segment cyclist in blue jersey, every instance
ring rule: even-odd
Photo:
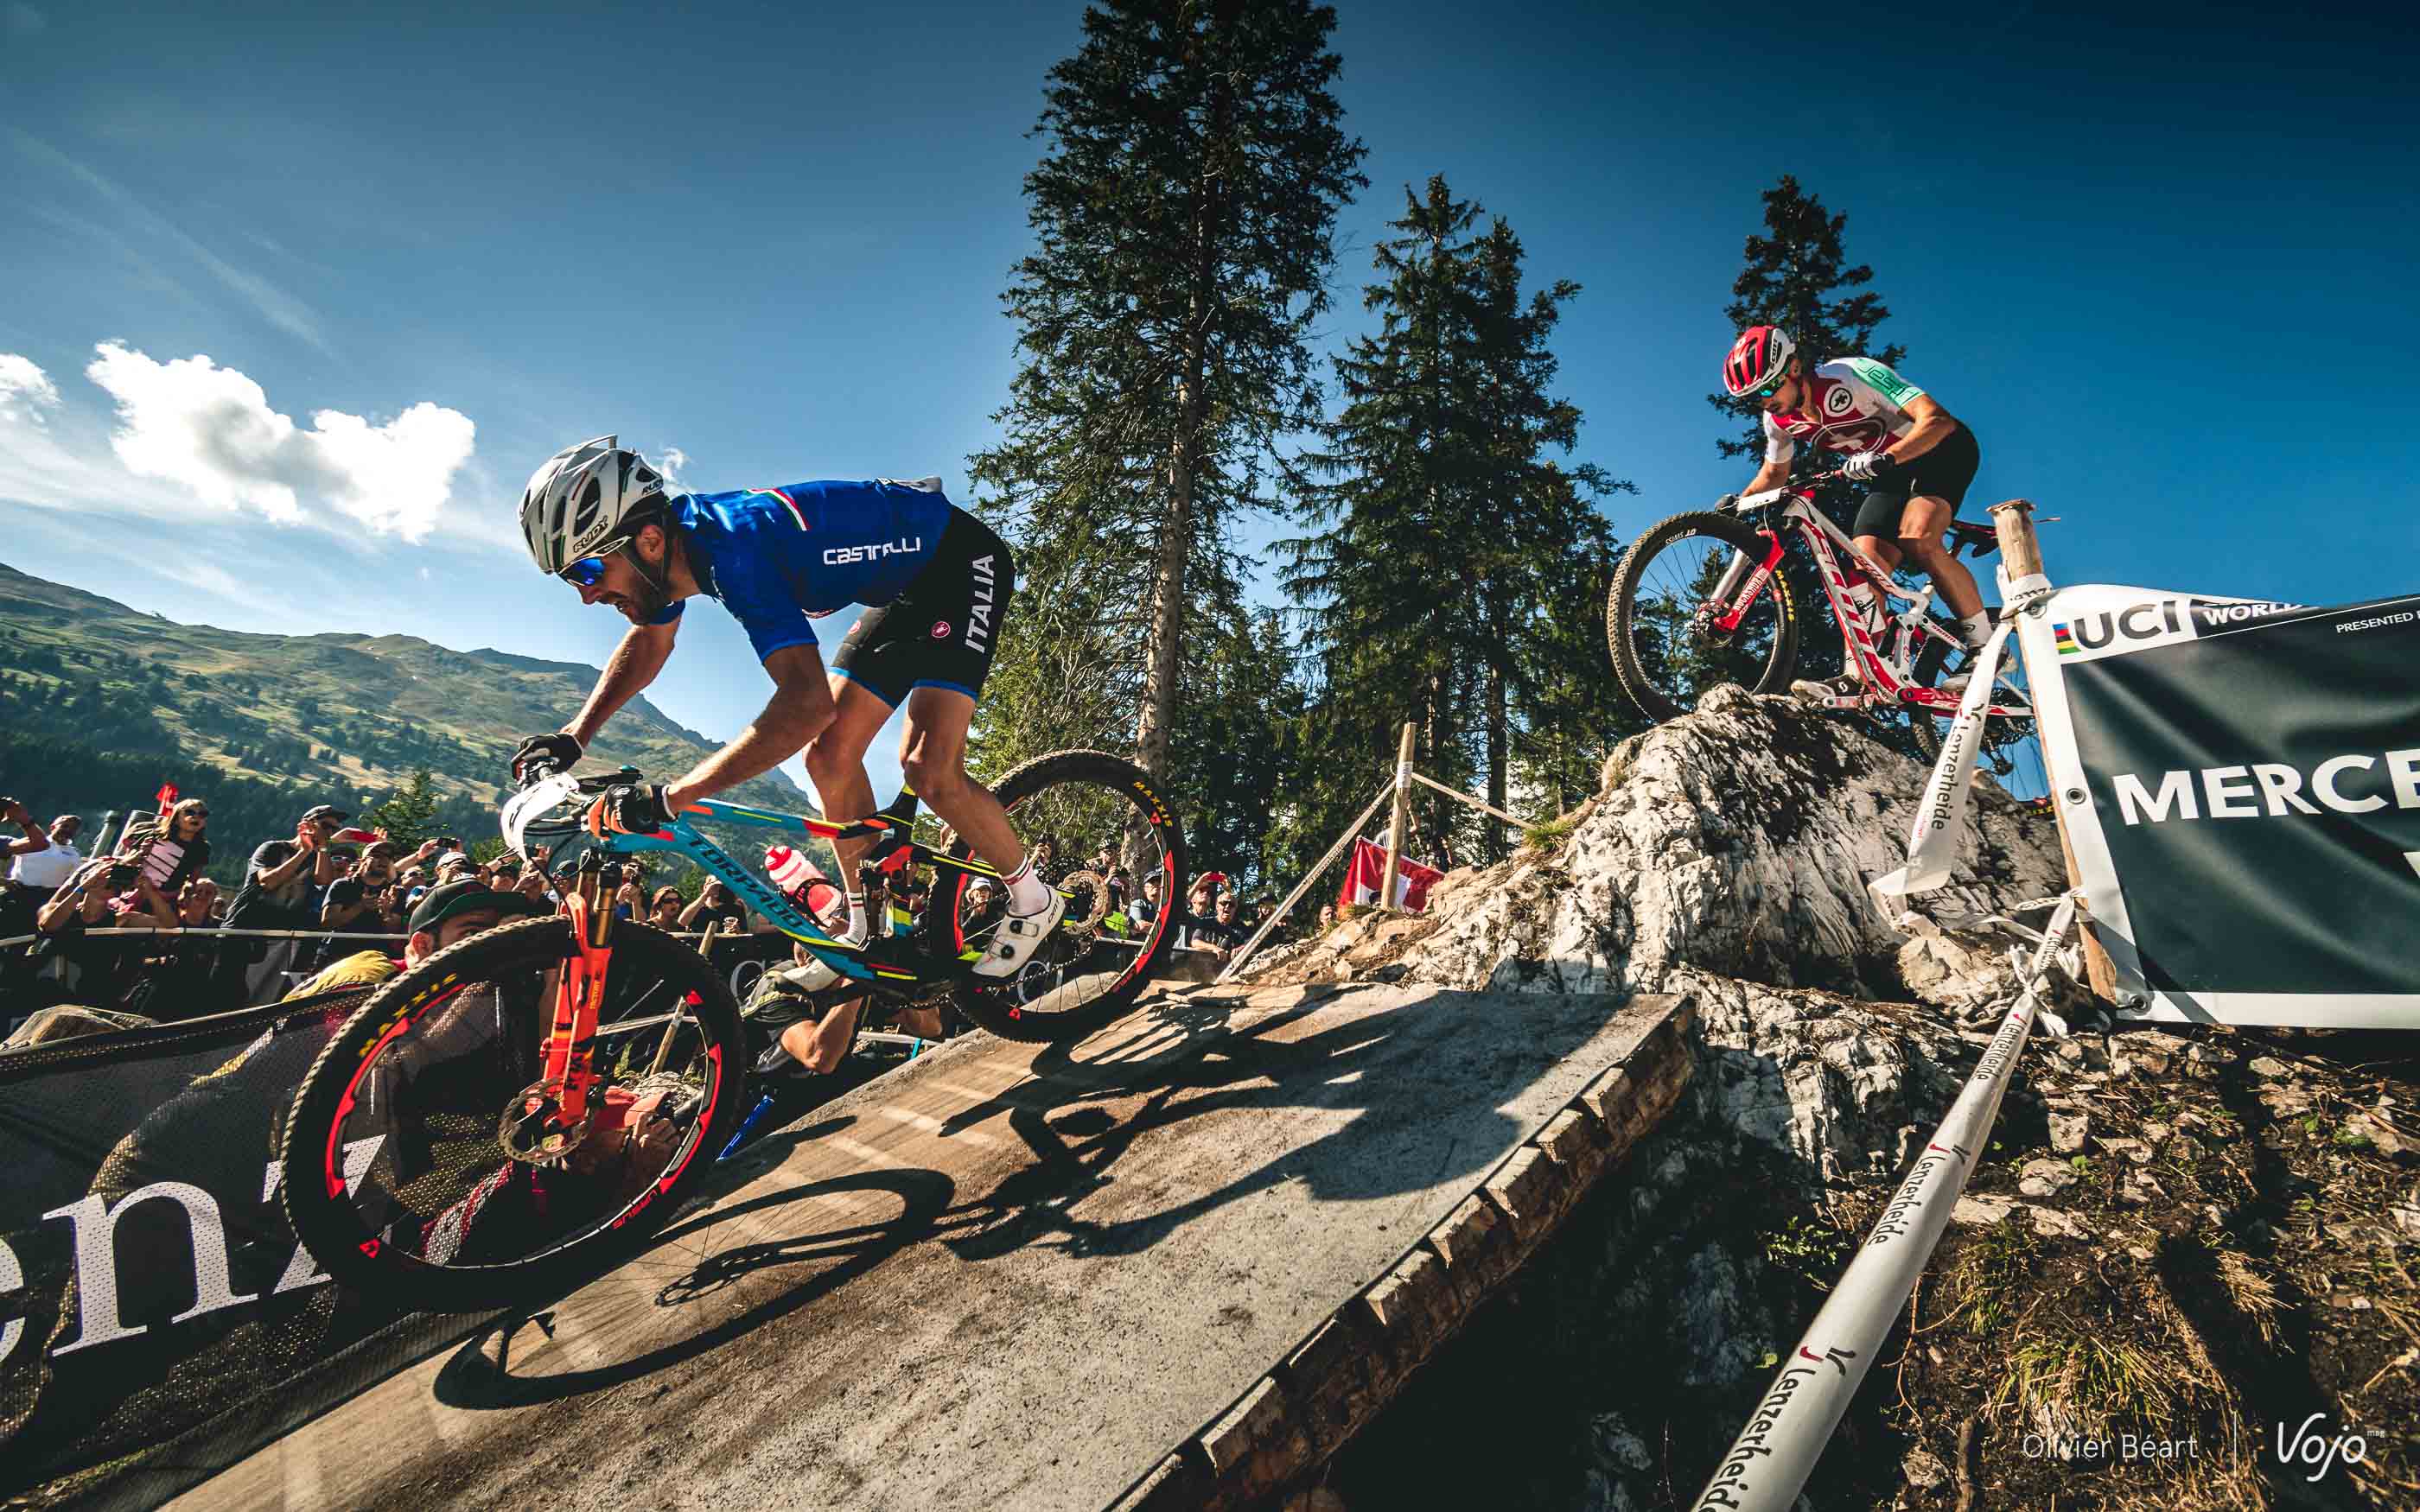
[[[687,599],[702,594],[718,599],[740,622],[775,688],[762,713],[736,739],[674,781],[614,790],[605,808],[609,823],[625,832],[655,832],[685,805],[766,772],[802,748],[827,819],[846,824],[876,811],[863,754],[894,708],[906,711],[899,761],[910,788],[1008,882],[1009,910],[976,974],[1012,976],[1060,921],[1064,899],[1039,878],[996,798],[964,772],[965,740],[1015,586],[1014,557],[996,532],[944,497],[939,479],[815,482],[714,494],[673,494],[644,459],[608,435],[559,452],[533,474],[520,510],[526,543],[539,568],[576,586],[584,604],[609,604],[631,623],[582,710],[557,733],[526,739],[512,759],[516,781],[534,757],[567,769],[616,711],[653,682],[672,652]],[[813,622],[853,603],[864,608],[825,670]],[[863,893],[845,889],[852,940],[868,934]],[[841,842],[842,877],[852,887],[866,842]]]

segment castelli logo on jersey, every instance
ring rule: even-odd
[[[935,623],[930,631],[931,638],[937,640],[946,639],[951,631],[951,625],[945,621],[939,621]]]

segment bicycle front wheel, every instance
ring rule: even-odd
[[[995,982],[975,979],[957,987],[954,1000],[970,1021],[999,1037],[1028,1042],[1066,1042],[1095,1031],[1127,1010],[1168,952],[1187,878],[1181,817],[1152,778],[1133,764],[1104,752],[1077,750],[1041,756],[1012,770],[993,790],[1035,862],[1037,874],[1067,900],[1062,923],[1016,977]],[[1001,918],[1005,901],[968,872],[941,869],[923,922],[927,950],[957,958],[981,953]],[[1148,921],[1127,911],[1147,875],[1160,878],[1162,905]],[[1125,883],[1123,892],[1092,861],[1103,846],[1115,854]],[[971,855],[963,840],[951,846],[952,856]]]
[[[696,952],[644,924],[615,923],[592,1061],[599,1079],[584,1120],[541,1142],[525,1134],[562,1091],[541,1082],[557,979],[573,951],[569,921],[561,916],[515,922],[466,938],[385,983],[327,1043],[296,1094],[280,1145],[284,1205],[296,1235],[334,1280],[365,1295],[417,1310],[459,1311],[492,1306],[568,1282],[654,1231],[709,1166],[739,1119],[746,1060],[737,1009],[726,987]]]
[[[1607,636],[1612,660],[1624,689],[1643,714],[1660,722],[1694,709],[1704,693],[1720,683],[1734,683],[1755,693],[1775,692],[1787,679],[1794,656],[1797,623],[1789,585],[1778,568],[1756,592],[1728,628],[1722,622],[1738,604],[1737,583],[1730,604],[1714,602],[1739,558],[1750,569],[1769,555],[1773,537],[1734,517],[1708,511],[1667,517],[1635,540],[1616,571],[1607,603]]]

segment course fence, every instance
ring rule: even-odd
[[[324,1408],[476,1327],[481,1318],[409,1315],[334,1288],[298,1245],[283,1218],[273,1157],[292,1091],[328,1038],[368,994],[357,989],[176,1025],[79,1038],[0,1055],[0,1498],[66,1478],[95,1504],[149,1506]]]

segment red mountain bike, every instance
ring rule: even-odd
[[[1815,486],[1840,475],[1832,471],[1792,486],[1741,498],[1727,510],[1679,514],[1655,524],[1634,542],[1616,571],[1606,609],[1610,655],[1624,689],[1639,709],[1657,721],[1677,717],[1717,683],[1734,683],[1757,694],[1781,690],[1794,668],[1799,618],[1783,564],[1787,527],[1793,527],[1811,551],[1861,685],[1856,695],[1826,698],[1825,704],[1884,719],[1904,717],[1925,758],[1937,758],[1944,724],[1957,713],[1961,695],[1937,685],[1964,649],[1955,631],[1927,614],[1934,588],[1907,589],[1862,553],[1813,503]],[[2022,802],[2046,798],[2049,787],[2021,660],[2008,654],[1996,673],[1978,766]],[[1843,559],[1876,583],[1891,609],[1878,634],[1847,606]],[[1998,547],[1995,528],[1956,520],[1950,528],[1951,549],[1981,557]]]

